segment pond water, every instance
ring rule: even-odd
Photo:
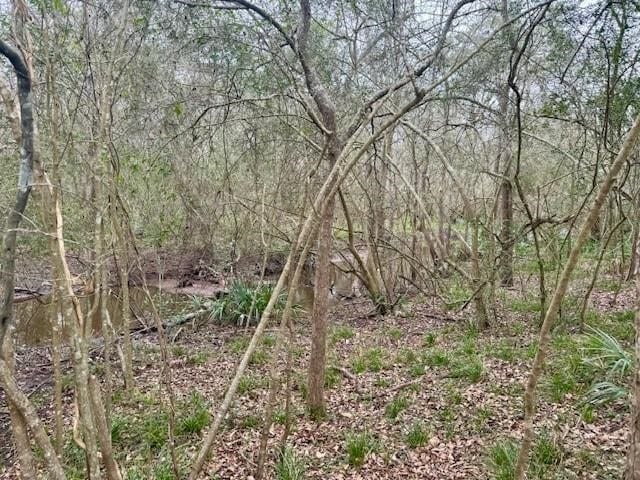
[[[42,296],[36,298],[16,303],[14,307],[16,322],[16,340],[19,344],[34,345],[44,345],[51,342],[52,332],[52,321],[56,313],[56,308],[51,302],[51,296]],[[176,281],[168,280],[149,287],[150,294],[161,318],[167,319],[179,314],[189,312],[198,308],[193,299],[217,297],[224,295],[224,289],[219,285],[198,283],[179,289]],[[130,287],[130,301],[132,328],[140,324],[139,319],[150,319],[151,306],[144,289],[137,287]],[[353,296],[353,276],[333,273],[332,278],[333,285],[331,292],[327,292],[331,305],[343,297]],[[107,297],[107,306],[113,326],[117,330],[122,323],[122,305],[119,291],[112,291]],[[294,293],[294,302],[308,312],[312,310],[314,295],[314,288],[305,282]],[[96,296],[90,295],[79,296],[82,309],[85,314],[90,310]],[[101,332],[101,316],[97,311],[91,320],[93,334],[98,337]],[[63,305],[64,317],[68,319],[73,318],[71,301],[66,300]],[[68,326],[63,328],[63,339],[71,338]]]
[[[16,322],[16,341],[21,344],[36,345],[42,345],[50,342],[52,334],[52,320],[56,312],[56,308],[51,302],[51,296],[44,296],[14,304],[14,311]],[[163,318],[179,313],[189,306],[191,302],[190,297],[184,295],[170,294],[155,288],[150,288],[151,297],[158,310]],[[151,307],[147,296],[142,288],[132,287],[130,291],[130,307],[133,326],[139,323],[137,318],[148,318]],[[112,323],[116,329],[122,324],[122,304],[119,292],[111,292],[107,297],[107,307]],[[84,314],[90,311],[95,295],[78,296]],[[91,318],[93,334],[98,336],[101,331],[101,325],[99,311]],[[62,307],[66,318],[73,318],[71,301],[64,301]],[[71,334],[67,325],[63,330],[63,338],[67,340]]]

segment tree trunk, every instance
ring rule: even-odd
[[[333,237],[332,233],[335,203],[335,197],[328,202],[324,216],[320,221],[320,226],[318,236],[318,258],[315,273],[314,296],[312,315],[312,325],[311,348],[308,376],[308,397],[307,401],[309,411],[314,418],[319,419],[323,418],[325,414],[324,385],[325,377],[327,326],[328,297],[331,281],[331,267],[330,258],[333,242]]]
[[[640,480],[640,268],[637,264],[634,273],[635,278],[636,296],[635,329],[635,368],[633,384],[632,413],[631,411],[629,442],[624,480]],[[636,256],[640,255],[640,244],[636,241],[634,253]]]
[[[19,51],[0,39],[0,53],[10,61],[16,74],[18,89],[20,128],[20,165],[18,187],[15,203],[8,216],[5,235],[2,246],[0,280],[0,384],[5,391],[11,416],[13,431],[22,464],[22,474],[26,477],[32,475],[34,470],[30,444],[27,430],[29,426],[37,443],[43,451],[45,461],[49,474],[56,479],[64,478],[64,473],[48,437],[29,399],[18,389],[13,370],[13,354],[11,333],[13,326],[14,279],[15,270],[17,232],[30,196],[34,161],[34,124],[31,73],[26,60]],[[22,31],[19,24],[17,30]]]

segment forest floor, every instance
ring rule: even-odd
[[[364,298],[336,304],[332,309],[327,378],[328,394],[327,417],[318,423],[304,411],[305,375],[309,352],[309,324],[304,314],[298,320],[292,352],[293,356],[291,432],[287,443],[308,479],[507,479],[521,427],[523,386],[535,351],[537,311],[535,301],[514,291],[505,291],[499,300],[501,317],[489,331],[479,332],[468,325],[471,312],[452,313],[429,307],[422,298],[408,299],[399,309],[399,313],[382,318],[369,316],[370,305]],[[541,380],[536,428],[538,435],[531,462],[534,479],[620,479],[627,441],[628,402],[623,400],[595,408],[584,403],[584,394],[594,382],[604,379],[604,373],[584,364],[585,335],[575,332],[569,319],[562,320],[553,335],[553,351]],[[177,449],[185,472],[200,445],[208,424],[230,381],[253,332],[236,327],[208,324],[171,333],[173,389],[177,397]],[[155,334],[136,336],[135,372],[137,391],[125,392],[118,374],[113,397],[112,437],[119,460],[129,479],[172,479],[167,445],[166,391],[161,387],[160,355]],[[238,396],[220,434],[203,478],[248,479],[254,474],[264,406],[268,390],[268,371],[275,343],[275,326],[264,338],[239,386]],[[617,295],[602,288],[594,294],[588,322],[608,332],[628,347],[633,339],[632,295],[623,291]],[[20,381],[46,420],[51,421],[49,352],[46,348],[19,348]],[[17,479],[8,434],[8,420],[4,398],[0,399],[0,479]],[[81,478],[82,452],[69,441],[64,456],[70,478]],[[281,393],[270,434],[270,447],[277,447],[287,418]],[[72,389],[65,390],[65,419],[72,422]],[[275,476],[273,455],[267,478],[297,478]],[[104,377],[100,362],[95,363],[95,374]],[[68,371],[65,385],[73,384]]]

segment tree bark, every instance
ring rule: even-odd
[[[26,60],[17,49],[0,40],[0,53],[8,59],[12,65],[17,77],[20,126],[20,168],[17,194],[14,206],[8,216],[1,257],[0,284],[0,382],[6,394],[12,422],[14,436],[22,465],[22,474],[25,479],[35,475],[27,427],[31,428],[33,435],[45,454],[45,460],[49,473],[55,478],[64,478],[64,473],[48,437],[27,397],[18,389],[13,370],[13,354],[11,333],[14,319],[13,314],[14,286],[17,232],[29,199],[33,174],[34,154],[34,124],[31,73]],[[9,116],[16,116],[15,108],[10,108]],[[30,418],[30,414],[37,417]]]
[[[307,402],[309,411],[313,418],[320,419],[325,415],[325,407],[324,390],[326,355],[326,343],[328,327],[327,317],[329,293],[331,281],[331,266],[330,259],[333,242],[333,233],[332,235],[335,204],[335,197],[328,202],[325,214],[321,221],[318,237],[318,257],[315,274],[314,297],[311,323],[312,321],[311,348],[308,373],[308,397]]]
[[[635,368],[633,380],[633,387],[632,408],[630,422],[630,430],[625,473],[624,480],[640,480],[640,266],[636,263],[635,269],[633,274],[635,278],[636,300],[635,325]],[[637,258],[640,254],[640,244],[636,241],[634,254]]]

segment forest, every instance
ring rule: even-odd
[[[640,2],[631,0],[0,0],[0,479],[183,480],[345,479],[640,480]]]

